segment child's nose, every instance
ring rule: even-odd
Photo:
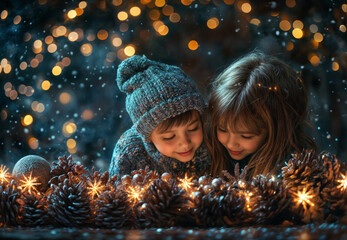
[[[239,143],[236,137],[231,134],[230,135],[228,141],[228,148],[238,147],[239,145]]]
[[[181,139],[181,145],[186,146],[190,144],[191,140],[189,137],[190,136],[183,136]]]

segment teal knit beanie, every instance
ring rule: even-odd
[[[169,118],[171,118],[190,110],[198,110],[201,115],[206,107],[204,100],[192,79],[187,76],[179,67],[173,66],[150,60],[143,56],[135,55],[125,60],[119,65],[117,73],[117,84],[120,90],[126,94],[126,109],[138,133],[148,142],[151,133],[160,123]]]

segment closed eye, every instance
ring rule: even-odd
[[[220,128],[216,129],[221,132],[227,132],[226,129]]]
[[[191,132],[196,131],[198,130],[199,126],[197,126],[194,128],[189,130],[187,130]]]
[[[176,135],[171,136],[173,137],[163,138],[164,141],[168,141],[173,139],[175,136]]]
[[[249,136],[241,135],[242,138],[247,139],[251,139],[255,136]]]

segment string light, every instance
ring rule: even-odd
[[[10,169],[6,168],[6,166],[2,165],[0,167],[0,177],[1,183],[5,182],[9,182],[10,175],[7,171]]]
[[[142,199],[142,195],[145,190],[144,191],[144,187],[141,191],[141,188],[138,186],[134,186],[136,187],[129,186],[131,187],[128,187],[126,191],[129,199],[132,204],[134,205]],[[146,187],[145,189],[147,189]]]
[[[30,177],[26,177],[24,174],[23,177],[25,179],[20,180],[20,183],[22,183],[19,188],[22,189],[23,192],[28,191],[28,192],[30,195],[32,191],[38,192],[38,191],[35,186],[41,185],[41,183],[37,181],[37,177],[32,178],[32,171],[29,176]]]
[[[105,188],[105,185],[104,187],[101,181],[94,180],[94,183],[90,182],[89,181],[88,186],[87,188],[89,192],[89,194],[93,199],[95,196],[99,196],[104,190]]]
[[[336,181],[340,183],[341,184],[337,187],[342,191],[346,191],[347,189],[347,180],[346,176],[347,174],[345,175],[344,176],[341,172],[340,176],[343,178]]]
[[[304,187],[303,191],[299,191],[296,193],[294,193],[294,200],[296,203],[296,207],[297,207],[301,204],[302,204],[306,212],[307,208],[307,204],[308,205],[312,207],[316,205],[309,199],[311,199],[315,196],[312,194],[312,190],[308,191]]]
[[[187,173],[183,179],[179,179],[180,184],[178,185],[181,186],[188,194],[192,188],[193,184],[194,185],[193,181],[192,181],[194,177],[188,178]]]

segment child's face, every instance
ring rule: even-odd
[[[239,123],[237,123],[234,129],[238,130],[233,131],[228,127],[224,128],[221,126],[217,126],[217,137],[219,141],[227,150],[229,154],[233,159],[237,160],[241,160],[253,153],[263,144],[266,137],[266,131],[263,130],[260,134],[255,134],[257,133],[252,132],[243,125]]]
[[[193,159],[196,150],[201,144],[203,140],[203,132],[199,114],[196,110],[191,120],[185,124],[178,126],[174,126],[161,133],[156,127],[151,134],[151,140],[159,152],[168,157],[174,158],[182,162],[187,162]]]

